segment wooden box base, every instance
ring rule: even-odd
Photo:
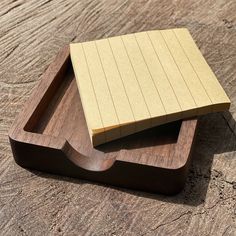
[[[94,148],[90,142],[78,91],[70,60],[68,48],[64,48],[59,54],[44,74],[40,83],[30,98],[9,132],[9,137],[14,157],[16,162],[23,167],[71,177],[87,179],[94,181],[123,187],[167,194],[173,194],[179,192],[184,186],[190,159],[190,155],[196,130],[197,123],[197,119],[192,119],[170,123],[165,125],[138,133]]]

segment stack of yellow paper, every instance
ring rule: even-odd
[[[131,34],[88,42],[71,44],[70,49],[71,57],[82,103],[90,137],[94,146],[146,129],[162,124],[180,119],[228,109],[230,105],[230,101],[217,79],[200,52],[187,29],[171,29],[169,30],[158,30]]]

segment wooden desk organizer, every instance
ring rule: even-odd
[[[40,83],[30,98],[10,130],[9,135],[10,142],[15,160],[19,165],[23,167],[71,177],[80,178],[123,187],[167,194],[173,194],[179,192],[184,186],[190,159],[190,155],[196,130],[197,123],[197,119],[193,119],[175,122],[164,125],[148,130],[93,148],[90,141],[88,132],[71,64],[69,50],[66,46],[58,55],[55,60],[49,67],[44,74]]]

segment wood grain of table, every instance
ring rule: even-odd
[[[161,1],[149,0],[125,1],[105,0],[101,1],[25,0],[3,0],[0,4],[0,189],[0,235],[236,235],[236,135],[232,132],[235,128],[236,106],[236,0],[201,0],[197,1],[189,0]],[[170,28],[187,27],[230,98],[232,102],[230,113],[221,113],[206,115],[200,119],[199,128],[193,159],[186,186],[180,194],[170,197],[104,186],[85,181],[61,177],[23,169],[14,163],[7,135],[9,128],[35,86],[39,83],[40,77],[61,48],[72,41],[76,42],[96,39],[139,31]]]

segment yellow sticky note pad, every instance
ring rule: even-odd
[[[169,122],[193,116],[202,115],[211,112],[216,112],[229,109],[230,101],[220,84],[199,50],[187,29],[179,29],[157,30],[125,35],[88,42],[70,44],[70,53],[72,62],[81,99],[91,141],[94,146],[129,135],[136,132]]]

